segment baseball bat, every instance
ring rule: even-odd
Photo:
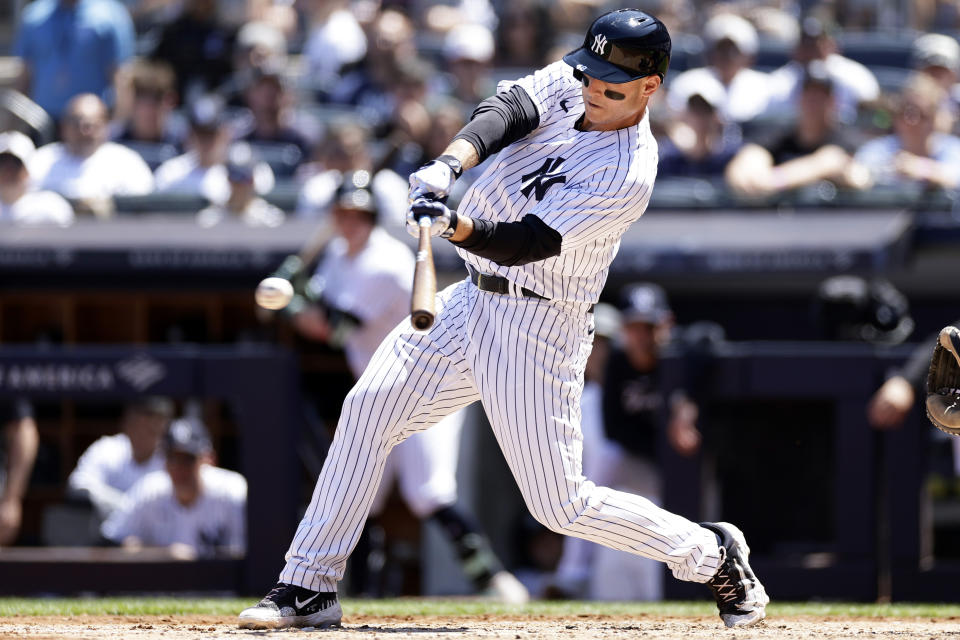
[[[414,328],[421,331],[429,329],[433,324],[435,316],[436,275],[432,251],[431,232],[432,218],[428,216],[423,216],[418,219],[419,227],[419,242],[415,266],[413,288],[411,300],[411,323]]]

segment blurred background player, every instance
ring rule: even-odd
[[[0,401],[0,429],[2,433],[0,440],[0,546],[10,545],[16,540],[22,521],[22,503],[37,454],[39,437],[30,404],[26,400]]]
[[[120,433],[99,438],[84,452],[68,479],[67,493],[72,499],[86,501],[92,504],[100,518],[104,519],[123,504],[124,494],[148,473],[162,469],[164,462],[161,439],[174,415],[174,405],[169,399],[160,397],[147,397],[126,406],[122,419]]]
[[[660,352],[671,339],[674,317],[663,289],[652,283],[638,283],[629,286],[622,292],[620,344],[611,351],[604,378],[603,403],[603,423],[605,438],[598,467],[604,471],[602,481],[617,489],[635,492],[660,505],[663,493],[657,452],[663,417],[667,417],[666,439],[680,455],[688,456],[698,452],[701,439],[697,426],[698,407],[681,391],[669,398],[665,396],[659,373]],[[662,600],[664,574],[661,565],[653,560],[602,547],[596,550],[589,593],[592,598],[606,600]]]
[[[414,258],[409,248],[377,225],[377,214],[368,171],[345,173],[333,205],[332,218],[338,237],[330,243],[310,284],[311,296],[318,304],[304,304],[296,299],[292,310],[294,327],[306,337],[344,348],[350,369],[356,377],[360,377],[381,341],[409,312]],[[457,496],[455,475],[461,431],[466,414],[461,410],[429,429],[410,438],[396,447],[387,459],[383,480],[371,511],[374,517],[382,512],[395,480],[408,507],[419,518],[439,525],[453,545],[465,573],[475,588],[510,603],[524,603],[529,597],[526,588],[504,569],[475,524],[456,506]]]
[[[131,550],[147,547],[167,547],[174,556],[186,559],[245,553],[246,544],[246,480],[238,473],[214,466],[215,456],[207,430],[198,419],[185,417],[172,421],[163,439],[164,469],[147,474],[129,490],[122,506],[111,514],[101,528],[104,537]]]
[[[603,418],[604,388],[610,355],[620,338],[622,330],[622,317],[617,307],[604,303],[598,303],[594,309],[594,337],[593,346],[584,369],[584,388],[581,400],[581,428],[583,435],[583,473],[586,477],[597,478],[594,482],[604,482],[604,460],[608,458],[607,448],[616,446],[607,440]],[[563,551],[553,577],[543,594],[549,599],[578,599],[589,598],[593,574],[594,554],[599,545],[583,539],[565,536],[562,540]]]

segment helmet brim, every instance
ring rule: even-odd
[[[586,48],[582,47],[564,55],[563,61],[574,68],[591,77],[613,84],[623,84],[645,76],[639,73],[632,73],[599,57]]]

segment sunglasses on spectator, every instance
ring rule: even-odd
[[[625,94],[608,89],[603,92],[605,97],[611,100],[623,100],[627,97]],[[583,87],[588,87],[591,81],[590,77],[577,70],[574,73],[575,77],[581,82]]]

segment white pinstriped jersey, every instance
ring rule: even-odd
[[[128,491],[126,504],[111,515],[100,528],[104,536],[119,543],[129,536],[137,536],[146,546],[168,546],[174,543],[182,543],[193,547],[200,556],[211,555],[217,548],[226,548],[243,553],[246,544],[245,517],[247,486],[245,478],[239,473],[205,464],[200,469],[201,493],[194,504],[186,508],[177,501],[169,474],[165,471],[158,471],[148,474]]]
[[[547,298],[582,303],[597,303],[623,232],[642,215],[648,204],[656,175],[658,155],[656,142],[650,130],[648,113],[636,126],[612,131],[578,131],[574,125],[584,113],[581,86],[566,63],[559,61],[515,82],[502,82],[497,91],[504,92],[516,83],[530,95],[540,114],[540,126],[522,139],[504,148],[465,195],[457,214],[495,221],[516,221],[532,213],[562,235],[561,255],[521,266],[505,267],[458,248],[461,257],[484,273],[500,275]]]

